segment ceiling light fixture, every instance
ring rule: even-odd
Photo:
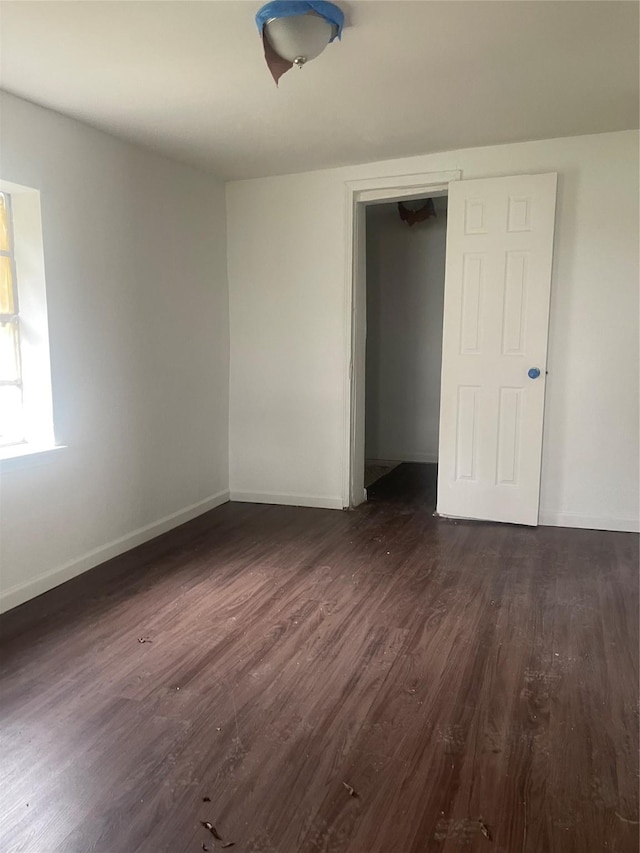
[[[273,0],[262,7],[256,15],[256,23],[263,40],[266,61],[277,85],[281,76],[294,65],[300,69],[309,61],[319,56],[326,46],[336,38],[340,39],[344,22],[344,15],[340,8],[333,3],[322,0]]]

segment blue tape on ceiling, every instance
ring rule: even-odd
[[[304,15],[310,12],[314,12],[324,18],[336,28],[336,32],[331,36],[330,43],[336,38],[340,39],[344,23],[344,15],[340,8],[334,4],[325,0],[274,0],[266,4],[257,12],[255,20],[259,31],[262,34],[265,25],[270,19]]]

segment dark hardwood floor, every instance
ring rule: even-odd
[[[638,853],[638,537],[631,534],[444,521],[433,518],[434,474],[428,466],[402,466],[374,485],[369,504],[351,512],[230,503],[9,613],[2,619],[2,766],[0,846],[1,853],[195,853],[234,841],[234,853],[455,853]],[[199,822],[211,821],[223,843]]]

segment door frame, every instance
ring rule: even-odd
[[[450,183],[461,179],[461,170],[444,171],[365,179],[345,183],[346,227],[345,276],[346,280],[344,394],[344,451],[342,504],[344,508],[354,507],[366,500],[366,492],[359,480],[359,458],[364,463],[365,410],[364,405],[366,334],[366,276],[365,209],[368,204],[408,200],[448,191]]]

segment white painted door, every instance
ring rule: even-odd
[[[538,517],[550,291],[557,174],[546,174],[453,182],[449,186],[437,510],[440,515],[536,525]]]

